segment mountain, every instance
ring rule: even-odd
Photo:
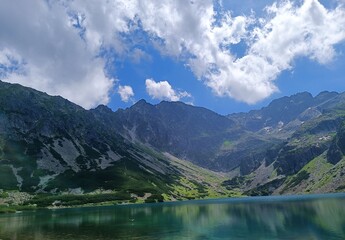
[[[114,113],[108,112],[108,119],[107,124],[119,130],[122,136],[132,142],[139,142],[163,152],[167,152],[182,159],[185,159],[200,166],[210,168],[214,168],[214,162],[217,157],[218,150],[226,139],[232,140],[237,138],[244,132],[237,128],[232,120],[204,108],[191,106],[180,102],[168,102],[164,101],[157,105],[152,105],[142,100],[126,110],[120,110]],[[104,119],[103,114],[105,113],[99,107],[92,111],[98,119]]]
[[[305,92],[274,100],[266,107],[246,113],[241,113],[222,116],[203,108],[193,107],[180,102],[163,102],[157,105],[152,105],[142,100],[130,108],[112,113],[112,121],[114,128],[120,129],[121,135],[129,141],[142,143],[161,152],[167,152],[177,157],[214,171],[226,172],[232,179],[223,183],[228,189],[243,192],[252,195],[292,193],[304,192],[300,189],[295,189],[290,182],[303,176],[304,167],[316,158],[327,155],[332,159],[338,153],[338,161],[342,162],[340,152],[333,147],[332,142],[345,119],[345,94],[325,91],[314,97],[309,93]],[[321,192],[336,191],[337,187],[323,186],[323,190],[312,188],[311,192]],[[232,180],[241,182],[234,187],[228,184]],[[340,173],[334,180],[341,182],[343,179]],[[303,181],[308,181],[305,174]],[[326,160],[330,163],[335,160]],[[266,191],[267,186],[271,191]],[[327,171],[326,176],[330,175]]]
[[[0,82],[0,188],[6,191],[15,190],[32,193],[90,193],[96,191],[115,191],[115,198],[129,200],[149,192],[156,199],[163,199],[162,194],[165,194],[165,199],[193,198],[205,195],[209,191],[217,197],[217,192],[212,190],[209,186],[219,187],[219,192],[223,194],[230,193],[219,185],[223,178],[220,174],[214,173],[182,162],[138,143],[132,143],[121,136],[119,130],[106,124],[107,114],[112,113],[107,107],[101,106],[94,110],[88,111],[60,97],[54,97],[38,91],[15,84]],[[211,177],[215,180],[204,184],[204,177]],[[102,117],[97,118],[95,112],[100,114],[103,110]],[[186,193],[190,190],[196,191],[195,195]],[[199,176],[199,172],[204,172],[204,176]]]
[[[107,125],[119,130],[120,134],[129,141],[142,143],[161,152],[167,152],[179,158],[184,159],[200,166],[217,171],[227,172],[237,169],[242,174],[247,174],[259,167],[266,154],[267,150],[281,144],[287,139],[305,122],[321,116],[323,111],[333,108],[332,101],[337,102],[338,93],[332,92],[323,92],[314,98],[311,94],[306,92],[275,100],[267,107],[247,113],[232,114],[228,116],[222,116],[204,108],[196,107],[179,102],[162,102],[157,105],[152,105],[142,100],[131,107],[114,113],[108,110]],[[93,111],[98,120],[104,118],[104,113],[101,109],[97,108]]]
[[[256,167],[256,163],[265,154],[265,149],[275,144],[278,140],[273,137],[265,137],[254,133],[246,129],[235,121],[225,116],[222,116],[207,109],[188,105],[181,102],[168,102],[164,101],[156,105],[151,105],[142,99],[130,108],[114,112],[101,105],[92,111],[95,117],[111,128],[118,130],[121,135],[130,142],[143,144],[160,152],[167,152],[177,157],[191,162],[199,166],[216,171],[220,171],[227,172],[240,167],[241,172],[247,172],[252,170]]]
[[[339,94],[335,92],[322,92],[314,98],[310,93],[304,92],[287,97],[283,97],[272,101],[268,106],[258,110],[253,110],[247,113],[237,113],[228,115],[228,118],[240,124],[244,128],[253,132],[258,132],[271,134],[275,134],[277,137],[286,138],[294,132],[304,122],[320,116],[322,114],[322,110],[327,109],[331,102],[336,100]]]
[[[274,136],[281,139],[281,142],[266,150],[266,155],[261,159],[259,168],[247,173],[229,180],[224,183],[230,189],[240,189],[248,195],[261,195],[316,192],[319,193],[340,191],[343,187],[345,171],[344,166],[345,162],[343,153],[345,148],[342,144],[343,128],[345,121],[345,94],[323,92],[313,98],[307,93],[298,94],[273,101],[269,106],[260,110],[250,112],[246,114],[241,114],[243,127],[252,127],[254,116],[261,121],[256,121],[256,127],[252,131],[263,136]],[[296,105],[298,110],[289,111],[291,104]],[[287,109],[278,116],[275,112],[280,109]],[[279,103],[280,107],[272,108],[274,102]],[[238,119],[238,115],[231,115],[227,117]],[[307,104],[303,103],[305,97]]]
[[[155,201],[241,195],[261,195],[342,191],[345,187],[345,93],[323,92],[314,97],[306,92],[274,100],[266,107],[246,113],[237,113],[223,116],[204,108],[188,105],[181,102],[163,102],[153,105],[141,100],[129,108],[114,112],[103,104],[92,110],[86,110],[58,96],[50,96],[41,92],[15,84],[0,82],[0,190],[0,205],[1,201],[1,191],[10,192],[15,190],[41,196],[30,203],[48,205],[61,200],[61,194],[86,194],[86,198],[78,199],[74,196],[67,200],[69,204],[76,205],[82,202],[137,201]]]

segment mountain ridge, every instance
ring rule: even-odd
[[[34,194],[47,193],[51,194],[72,193],[91,193],[95,191],[111,191],[116,200],[137,201],[142,196],[152,196],[148,201],[201,198],[213,196],[258,195],[342,191],[345,178],[345,130],[345,93],[329,92],[325,91],[315,96],[305,92],[275,100],[265,107],[245,113],[237,113],[224,116],[202,107],[196,107],[180,102],[163,102],[153,105],[142,99],[129,108],[113,111],[104,104],[90,110],[86,110],[58,96],[50,96],[41,92],[15,84],[0,82],[0,188],[6,191],[18,190]]]

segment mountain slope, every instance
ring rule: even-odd
[[[91,194],[105,191],[110,194],[110,199],[131,201],[142,200],[155,201],[212,197],[237,195],[243,193],[247,195],[259,195],[343,191],[345,177],[345,93],[323,92],[314,97],[308,93],[301,93],[275,100],[270,104],[260,110],[222,116],[204,108],[196,107],[179,102],[162,102],[154,106],[142,100],[129,108],[115,112],[103,105],[88,111],[60,97],[53,97],[35,90],[18,85],[0,82],[0,188],[6,191],[15,190],[38,194],[82,193]],[[44,202],[52,204],[56,198],[50,197]]]
[[[201,192],[205,192],[210,186],[189,176],[183,168],[171,165],[171,161],[165,156],[143,145],[130,142],[121,136],[115,128],[109,128],[104,122],[97,119],[91,111],[87,111],[80,107],[60,97],[53,97],[29,88],[0,82],[0,189],[7,190],[17,190],[33,193],[47,192],[54,193],[65,192],[78,193],[102,190],[116,191],[121,196],[126,195],[129,201],[133,196],[147,193],[176,198],[186,198],[183,194],[174,192],[176,187],[188,189],[188,184],[193,183]],[[213,176],[218,175],[208,172]],[[194,171],[199,170],[195,166]]]
[[[190,106],[180,102],[163,102],[157,105],[152,105],[142,100],[137,103],[130,108],[115,112],[107,111],[107,125],[119,130],[120,134],[129,141],[142,143],[154,148],[158,151],[166,152],[201,166],[217,171],[237,171],[241,174],[248,174],[260,166],[267,153],[271,149],[281,145],[306,123],[321,116],[325,117],[328,110],[336,108],[338,102],[343,102],[343,95],[333,92],[323,92],[315,97],[305,92],[282,98],[273,101],[267,107],[247,113],[233,114],[226,117],[217,114],[206,109]],[[98,107],[93,112],[98,119],[104,119],[104,107]],[[311,151],[322,151],[317,148]],[[306,163],[301,161],[302,166]]]
[[[241,126],[228,118],[215,113],[204,108],[196,107],[179,102],[162,102],[157,105],[152,105],[142,100],[126,110],[119,110],[115,113],[103,106],[98,107],[92,111],[95,117],[109,126],[114,129],[118,129],[120,134],[129,141],[142,143],[159,151],[168,152],[173,155],[186,160],[203,167],[217,171],[228,171],[240,167],[243,172],[252,170],[256,165],[256,158],[264,153],[261,151],[276,142],[270,137],[263,137],[244,130]],[[248,156],[248,149],[252,152],[252,156]]]
[[[316,111],[319,113],[308,120],[300,123],[294,132],[281,143],[267,150],[266,156],[262,159],[260,167],[249,173],[227,181],[224,184],[230,189],[240,189],[250,195],[287,194],[287,193],[330,192],[341,191],[345,176],[345,170],[343,166],[345,162],[343,158],[344,152],[344,146],[343,142],[345,118],[344,106],[345,100],[345,94],[343,93],[327,99],[315,106],[310,107],[298,116],[302,116],[309,111]]]
[[[204,167],[213,168],[213,162],[220,147],[225,139],[236,139],[243,131],[235,127],[234,123],[225,117],[203,108],[190,106],[180,102],[162,102],[155,106],[141,100],[130,108],[125,110],[120,110],[114,113],[108,112],[108,119],[107,123],[115,128],[119,129],[121,134],[127,139],[133,142],[140,142],[153,147],[160,151],[167,152],[180,158],[185,159]],[[104,119],[103,112],[104,108],[100,107],[92,111],[98,119]]]
[[[271,132],[277,129],[288,131],[288,129],[295,130],[301,123],[321,115],[321,109],[320,105],[329,105],[339,94],[335,92],[323,92],[314,97],[309,92],[305,92],[301,93],[298,93],[289,97],[283,97],[272,101],[268,106],[258,110],[253,110],[247,113],[237,113],[228,115],[228,118],[238,123],[244,128],[254,132],[257,132],[261,130],[266,130],[266,132]],[[296,122],[297,119],[300,122]]]

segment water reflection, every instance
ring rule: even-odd
[[[334,198],[310,199],[299,200],[297,199],[280,201],[267,198],[263,200],[239,201],[225,200],[153,205],[129,206],[76,209],[49,211],[39,211],[35,213],[25,213],[0,216],[0,239],[33,239],[37,240],[62,239],[176,239],[345,239],[345,196],[340,196]]]

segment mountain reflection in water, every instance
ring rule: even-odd
[[[72,239],[180,239],[311,239],[345,239],[345,195],[327,195],[323,196],[279,197],[210,200],[172,203],[102,207],[27,212],[16,214],[0,215],[0,239],[31,239],[44,240],[63,239],[67,240]]]

